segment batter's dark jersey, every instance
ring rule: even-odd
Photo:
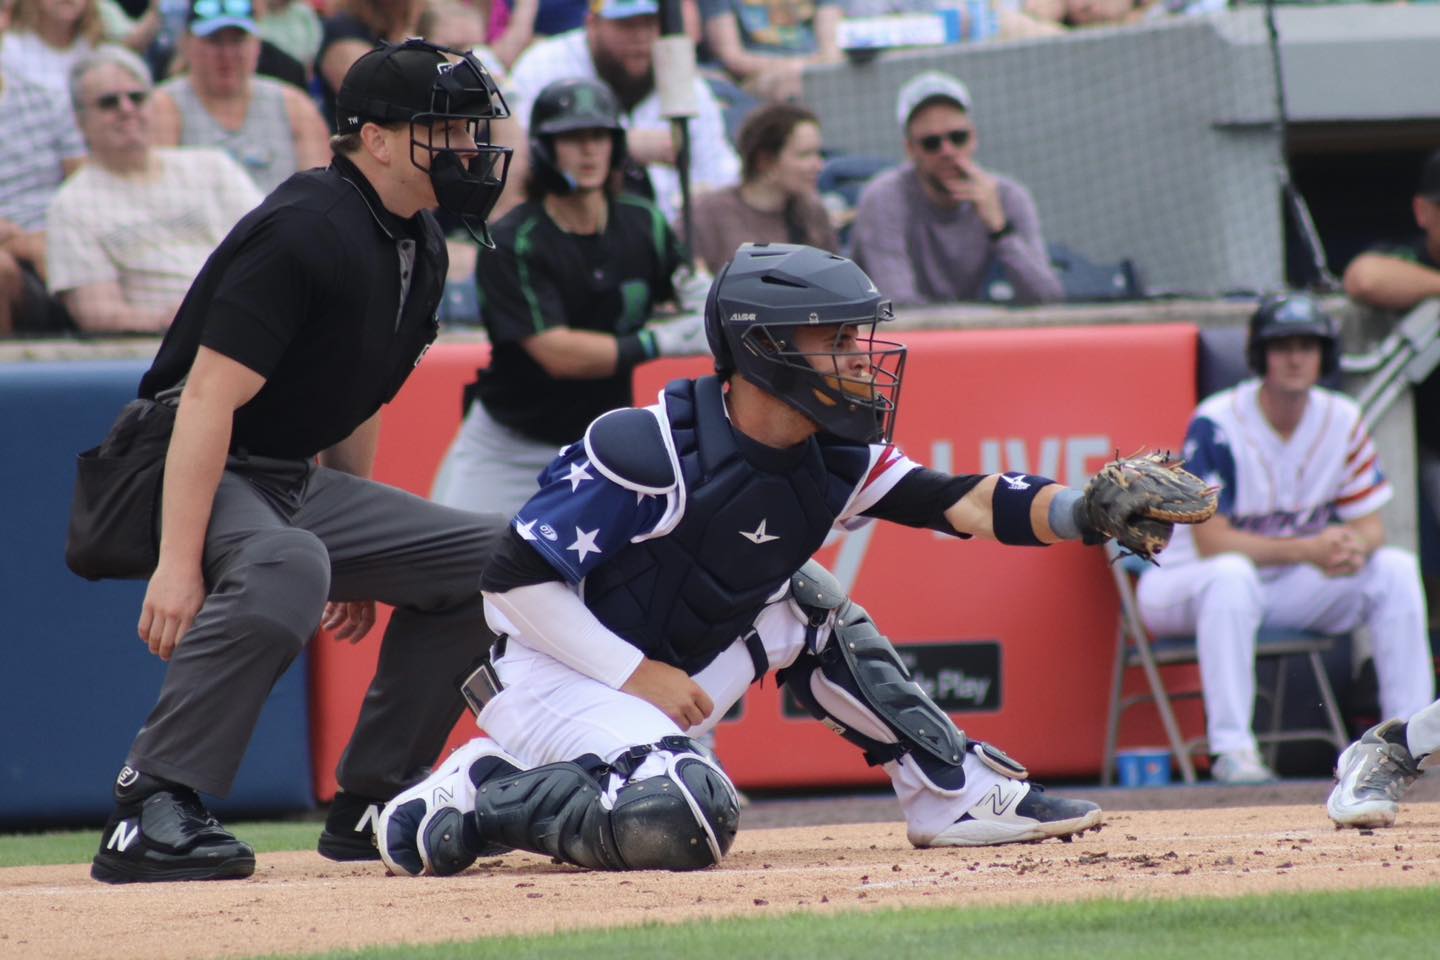
[[[232,448],[270,457],[309,458],[344,439],[395,395],[438,332],[437,317],[448,261],[442,234],[428,211],[405,220],[387,212],[359,169],[341,156],[328,168],[294,174],[237,224],[200,270],[140,387],[140,397],[151,398],[183,382],[202,344],[266,377],[264,387],[235,413]],[[401,309],[402,271],[408,271],[409,293]],[[402,259],[401,246],[414,248],[413,267]]]
[[[528,437],[559,446],[579,438],[593,418],[608,410],[633,404],[630,369],[599,379],[555,379],[525,351],[521,341],[548,328],[561,327],[624,335],[642,328],[656,303],[674,299],[671,277],[682,260],[678,241],[657,208],[645,200],[623,194],[611,200],[605,232],[584,237],[560,230],[538,201],[527,202],[503,218],[494,228],[496,248],[478,259],[477,274],[481,313],[492,344],[492,359],[466,398],[477,397],[494,419]]]
[[[1414,403],[1417,438],[1430,450],[1440,453],[1440,370],[1435,370],[1414,389]],[[1378,247],[1369,252],[1409,261],[1430,269],[1440,271],[1440,265],[1429,254],[1426,239],[1423,235],[1406,245]]]

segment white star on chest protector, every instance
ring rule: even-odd
[[[592,531],[587,532],[576,526],[575,531],[577,540],[565,549],[578,552],[577,563],[583,563],[589,552],[601,553],[601,549],[595,545],[596,538],[600,532],[598,528]]]
[[[594,477],[586,471],[587,461],[580,463],[571,463],[569,466],[569,472],[564,479],[570,482],[572,486],[572,493],[576,491],[581,482],[594,479]]]

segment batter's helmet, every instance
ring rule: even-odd
[[[906,354],[904,345],[875,339],[877,324],[894,318],[890,305],[863,270],[848,259],[802,244],[743,244],[711,285],[705,316],[707,338],[721,376],[734,372],[812,419],[826,432],[859,442],[889,441],[893,432]],[[795,348],[793,333],[798,327],[843,325],[857,327],[855,350],[803,353]],[[868,364],[862,374],[845,368],[863,354]]]
[[[618,170],[624,162],[627,147],[626,134],[620,122],[621,109],[618,100],[609,87],[601,81],[586,79],[566,79],[550,83],[539,92],[533,104],[529,127],[529,143],[532,168],[539,183],[548,193],[567,194],[575,188],[575,182],[557,165],[554,148],[554,137],[560,134],[599,129],[610,131],[612,139],[610,171]]]
[[[1338,370],[1339,340],[1338,323],[1310,296],[1303,293],[1264,296],[1250,320],[1247,347],[1247,360],[1250,367],[1257,375],[1264,376],[1266,369],[1266,344],[1270,341],[1293,336],[1314,337],[1322,342],[1321,376],[1326,376]]]
[[[339,134],[357,133],[367,122],[389,125],[407,122],[410,126],[412,164],[428,172],[441,208],[477,224],[485,242],[490,245],[484,222],[504,188],[512,150],[491,143],[490,122],[510,117],[509,109],[492,76],[473,53],[456,50],[412,38],[401,44],[382,44],[360,57],[348,70],[336,97],[336,123]],[[451,121],[464,121],[468,134],[452,140]],[[428,164],[421,164],[416,157],[428,153]],[[428,129],[423,139],[416,134],[421,127]]]

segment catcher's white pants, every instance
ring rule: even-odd
[[[601,683],[526,645],[522,636],[510,636],[495,668],[505,689],[488,703],[477,722],[501,747],[528,768],[554,762],[568,761],[590,752],[609,763],[632,746],[655,743],[664,737],[680,734],[695,737],[711,730],[754,680],[754,665],[744,644],[738,640],[692,679],[711,697],[715,709],[704,722],[684,731],[652,704]],[[975,805],[991,787],[1005,779],[970,753],[964,758],[965,785],[957,791],[943,791],[930,784],[908,758],[885,764],[911,832],[933,837]],[[788,599],[769,605],[755,622],[773,671],[789,665],[804,651],[805,628]],[[866,731],[878,724],[863,707],[836,704],[837,720]],[[664,757],[652,754],[629,779],[633,781],[664,773]],[[783,743],[772,748],[783,752]]]
[[[1417,561],[1411,553],[1391,546],[1377,550],[1357,575],[1329,579],[1315,565],[1257,568],[1249,558],[1231,552],[1171,567],[1162,566],[1147,572],[1140,579],[1137,596],[1144,624],[1157,636],[1194,634],[1197,643],[1211,752],[1223,753],[1257,748],[1250,726],[1255,694],[1254,661],[1256,631],[1263,626],[1343,634],[1365,625],[1370,629],[1383,715],[1405,717],[1430,703],[1435,694],[1423,595]]]

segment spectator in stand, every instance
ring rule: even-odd
[[[314,65],[321,44],[323,29],[319,15],[308,0],[267,0],[257,5],[256,14],[261,38],[304,66],[307,78],[313,73]]]
[[[837,253],[839,241],[816,187],[823,167],[821,131],[817,117],[805,108],[790,104],[768,104],[753,111],[746,119],[737,138],[742,167],[742,182],[736,186],[708,193],[695,202],[692,251],[711,273],[718,272],[744,242],[805,244]]]
[[[702,316],[698,313],[660,323],[648,323],[656,304],[679,299],[675,278],[682,259],[678,241],[651,203],[616,189],[627,141],[615,95],[598,80],[561,80],[546,86],[535,99],[529,122],[532,145],[526,201],[495,226],[496,248],[479,257],[477,277],[484,321],[493,349],[490,364],[465,391],[466,418],[438,473],[432,497],[439,503],[472,511],[511,514],[538,490],[537,477],[559,447],[580,439],[591,421],[608,410],[633,403],[632,369],[659,356],[707,353]],[[705,295],[692,293],[686,306],[698,309]]]
[[[381,41],[397,43],[417,33],[418,21],[423,8],[423,0],[337,0],[333,7],[333,14],[323,20],[322,41],[316,59],[323,103],[323,116],[333,133],[335,129],[335,95],[349,67]]]
[[[327,128],[312,100],[295,86],[256,74],[261,44],[250,0],[227,0],[223,6],[210,0],[194,0],[187,18],[187,33],[180,46],[190,71],[160,86],[151,104],[152,143],[157,146],[204,146],[222,149],[243,168],[265,195],[298,170],[328,165],[330,154]]]
[[[76,64],[72,74],[71,95],[90,160],[60,188],[49,208],[47,244],[48,281],[81,330],[97,332],[164,332],[199,269],[230,228],[263,198],[242,168],[219,150],[152,148],[149,127],[151,83],[148,69],[132,52],[118,47],[103,47]]]
[[[753,95],[771,101],[797,100],[802,94],[802,73],[808,65],[839,62],[844,58],[838,46],[838,26],[844,14],[838,0],[701,0],[700,9],[704,40],[715,60]]]
[[[968,89],[951,75],[932,71],[918,74],[899,91],[897,119],[904,133],[909,164],[878,174],[865,188],[859,200],[852,235],[855,259],[895,305],[980,300],[992,264],[999,263],[1019,305],[1061,300],[1063,287],[1051,266],[1034,201],[1023,186],[1011,178],[985,170],[975,160],[977,137]]]
[[[76,170],[84,156],[84,144],[68,108],[44,88],[0,68],[0,335],[52,331],[63,326],[45,290],[45,222],[47,206],[66,176]]]
[[[998,37],[1005,40],[1057,35],[1065,31],[1060,22],[1065,13],[1065,0],[989,0]],[[966,19],[965,36],[976,37],[977,29],[968,20],[972,6],[960,0],[884,0],[842,0],[845,19],[863,18],[903,14],[931,13],[941,8],[958,8]]]
[[[533,27],[538,0],[521,0],[472,3],[459,0],[431,0],[422,12],[419,23],[419,34],[432,42],[457,49],[473,50],[500,82],[534,36]]]
[[[584,27],[592,0],[539,0],[533,30],[537,36],[554,36]],[[701,40],[701,36],[697,0],[680,0],[685,33],[698,44]]]
[[[1124,25],[1173,15],[1178,16],[1200,15],[1223,11],[1228,5],[1227,0],[1065,0],[1064,24],[1076,27]]]
[[[626,188],[653,199],[671,225],[678,223],[681,200],[678,174],[675,169],[676,149],[670,122],[661,116],[659,95],[655,86],[653,48],[660,31],[657,0],[593,0],[585,28],[533,43],[517,61],[511,74],[513,115],[527,119],[538,91],[557,79],[601,79],[619,98],[628,139]],[[691,163],[690,181],[696,194],[732,185],[739,180],[740,163],[726,136],[721,108],[705,82],[697,76],[693,87],[698,116],[690,120]]]
[[[1411,204],[1413,216],[1421,232],[1406,243],[1381,245],[1358,256],[1348,265],[1343,278],[1346,293],[1356,301],[1385,310],[1408,311],[1426,299],[1440,297],[1440,149],[1426,158]],[[1421,483],[1425,497],[1435,511],[1440,514],[1440,369],[1431,373],[1415,390],[1414,403]]]
[[[91,53],[102,40],[102,22],[96,0],[15,0],[9,26],[0,44],[0,60],[10,74],[45,88],[63,99],[66,94],[69,72],[74,63]]]

